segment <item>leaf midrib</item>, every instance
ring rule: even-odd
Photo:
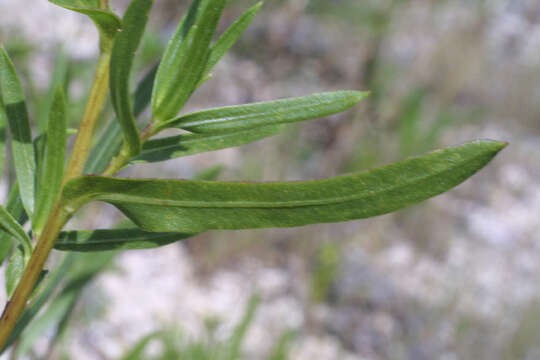
[[[388,192],[404,188],[416,182],[436,177],[452,171],[457,168],[463,165],[463,162],[459,162],[443,170],[427,175],[417,176],[404,183],[379,189],[356,195],[344,196],[333,198],[306,200],[295,200],[274,202],[266,201],[261,202],[257,201],[253,202],[239,201],[205,201],[153,199],[138,196],[111,194],[96,194],[93,198],[94,200],[103,201],[120,204],[147,205],[156,205],[170,207],[201,208],[282,208],[309,207],[327,205],[331,205],[355,201],[365,198],[374,197],[382,193]],[[485,152],[470,158],[465,162],[470,162],[482,157],[486,156]],[[126,197],[134,201],[126,201]]]

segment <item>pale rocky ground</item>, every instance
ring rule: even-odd
[[[540,312],[536,303],[540,298],[540,244],[539,240],[540,188],[540,138],[537,123],[527,121],[540,94],[532,74],[540,68],[540,8],[535,1],[493,1],[481,24],[481,49],[469,45],[454,52],[440,47],[439,39],[449,32],[480,26],[468,7],[455,0],[435,17],[419,0],[407,8],[394,26],[408,31],[395,31],[383,48],[385,58],[412,69],[396,86],[395,93],[406,92],[417,78],[429,78],[454,69],[431,66],[434,58],[447,55],[450,66],[465,53],[473,57],[462,66],[467,76],[451,76],[454,87],[464,87],[495,109],[485,121],[449,132],[442,141],[449,144],[473,138],[492,138],[508,140],[511,145],[487,169],[457,189],[414,210],[419,218],[413,226],[427,227],[428,234],[419,235],[403,226],[396,214],[369,221],[298,229],[299,236],[319,238],[346,237],[341,250],[343,258],[332,304],[309,305],[306,260],[296,254],[287,255],[287,267],[277,267],[255,257],[244,257],[205,276],[197,274],[197,260],[186,246],[172,245],[160,249],[122,253],[116,260],[117,270],[102,275],[86,292],[81,308],[98,301],[107,303],[102,316],[75,330],[69,348],[74,359],[116,358],[138,338],[165,325],[179,324],[187,335],[197,338],[204,335],[205,319],[220,318],[217,336],[225,338],[241,317],[251,293],[260,292],[263,300],[244,346],[245,359],[262,359],[282,332],[295,329],[299,334],[290,354],[293,360],[364,359],[502,359],[515,341],[522,319]],[[15,29],[40,46],[32,65],[33,74],[46,83],[51,59],[39,55],[61,40],[71,55],[78,58],[95,57],[96,36],[91,24],[78,16],[36,0],[28,13],[26,1],[0,0],[0,26]],[[324,84],[309,81],[301,90],[273,79],[259,63],[229,55],[216,71],[215,88],[203,89],[213,100],[198,97],[200,106],[244,102],[249,91],[255,100],[325,90]],[[233,149],[169,163],[162,170],[167,177],[174,177],[179,166],[189,174],[217,161],[235,169],[247,152]],[[303,46],[315,29],[311,17],[303,15],[298,22],[310,28],[292,27],[291,38]],[[419,248],[417,236],[446,240],[442,256]],[[521,353],[523,359],[540,359],[538,342],[531,341]],[[89,225],[103,227],[111,223],[111,214],[102,212],[92,218]],[[354,74],[354,50],[336,61]],[[269,17],[258,26],[269,25],[271,34],[279,34],[280,20]],[[288,177],[324,176],[307,165],[307,175],[302,172],[282,175]],[[277,234],[294,242],[295,230]],[[332,49],[334,40],[313,36]],[[481,62],[472,56],[478,51],[486,54]],[[525,108],[523,118],[518,118],[514,109]],[[428,227],[438,217],[444,219],[439,226]],[[265,171],[263,177],[272,179],[273,173]],[[137,167],[131,175],[145,172]],[[532,330],[540,334],[540,325]]]

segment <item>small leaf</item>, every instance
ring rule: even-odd
[[[50,212],[56,199],[61,186],[64,172],[64,166],[67,143],[67,135],[66,130],[67,126],[66,107],[66,102],[62,88],[58,87],[54,98],[52,102],[46,132],[47,141],[44,153],[44,167],[40,170],[38,179],[39,189],[36,210],[33,223],[34,232],[39,235],[44,227]]]
[[[32,245],[31,240],[26,233],[22,227],[4,207],[0,206],[0,228],[13,236],[19,243],[22,247],[24,251],[25,263],[29,258],[32,252]]]
[[[245,130],[222,134],[186,134],[147,141],[143,146],[142,152],[130,162],[134,164],[137,163],[156,162],[163,161],[204,152],[213,151],[243,145],[275,135],[281,131],[282,126],[265,126],[258,128]]]
[[[112,119],[104,129],[97,143],[94,147],[86,164],[84,174],[94,174],[103,172],[113,157],[120,151],[122,144],[121,128],[117,119]],[[150,102],[153,83],[157,69],[156,65],[145,75],[138,85],[134,95],[133,113],[136,118],[143,112]]]
[[[477,141],[449,148],[399,162],[369,171],[320,180],[285,183],[212,182],[180,180],[138,180],[101,177],[83,177],[72,180],[66,184],[63,194],[63,203],[66,209],[74,211],[90,201],[103,201],[114,205],[138,226],[147,231],[199,232],[212,229],[237,229],[299,226],[317,223],[336,222],[370,217],[388,213],[419,202],[446,191],[464,181],[489,162],[507,144],[493,141]]]
[[[16,73],[14,66],[4,48],[0,46],[0,88],[3,102],[9,125],[12,138],[12,155],[19,186],[21,196],[26,212],[31,215],[34,211],[35,181],[34,177],[36,169],[34,150],[28,116],[23,89]]]
[[[209,58],[203,72],[203,80],[198,84],[201,85],[206,79],[204,78],[219,61],[229,50],[232,47],[247,28],[260,10],[262,6],[262,2],[260,2],[249,9],[234,22],[218,39],[211,49]]]
[[[102,36],[109,40],[112,40],[121,28],[122,24],[121,20],[113,13],[107,10],[100,9],[100,0],[49,0],[49,2],[59,6],[88,16],[95,24]]]
[[[20,246],[19,246],[14,249],[7,266],[5,275],[6,281],[6,291],[8,298],[11,298],[23,273],[24,269],[24,252]]]
[[[55,249],[65,251],[73,251],[86,252],[99,251],[145,249],[154,248],[166,245],[195,235],[197,234],[175,233],[170,232],[164,233],[146,232],[139,229],[116,229],[112,230],[74,231],[61,232],[55,244]]]
[[[22,201],[19,195],[19,191],[16,181],[12,187],[9,194],[7,202],[6,207],[7,212],[22,226],[27,221],[27,217],[23,206]],[[12,247],[13,238],[11,234],[7,232],[0,232],[0,264],[3,262],[9,253]]]
[[[184,115],[161,124],[160,128],[175,127],[198,133],[209,133],[224,132],[276,124],[297,122],[322,117],[341,112],[357,104],[367,96],[368,92],[350,91],[340,91],[312,95],[304,97],[242,105],[225,107],[207,110]]]
[[[123,19],[123,29],[116,37],[114,43],[111,56],[110,69],[110,83],[111,99],[114,109],[123,131],[125,148],[129,156],[134,156],[140,152],[141,144],[132,109],[129,82],[132,67],[135,54],[141,40],[148,19],[148,15],[154,0],[133,0],[127,10]]]
[[[200,12],[195,23],[191,28],[186,38],[180,37],[169,43],[163,60],[157,75],[152,96],[152,110],[153,118],[159,122],[164,121],[176,115],[188,100],[201,79],[209,56],[209,47],[216,30],[221,14],[225,5],[225,0],[202,1]],[[171,64],[177,65],[172,68]]]

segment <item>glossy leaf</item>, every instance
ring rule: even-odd
[[[40,234],[46,222],[60,189],[64,172],[64,166],[67,143],[67,131],[66,102],[62,88],[59,87],[53,100],[46,131],[46,135],[47,141],[44,154],[44,165],[39,174],[38,182],[39,186],[37,206],[33,224],[33,228],[36,233]]]
[[[225,5],[225,0],[202,1],[200,13],[187,35],[174,37],[168,46],[157,75],[152,96],[152,110],[153,118],[159,122],[164,121],[176,115],[184,105],[195,89],[202,77],[209,55],[209,47],[216,30],[221,14]],[[185,27],[181,23],[182,30]]]
[[[122,144],[121,128],[117,119],[112,119],[104,129],[97,143],[94,147],[86,164],[84,174],[93,174],[103,172],[113,157],[120,151]],[[143,112],[150,102],[153,83],[157,69],[156,65],[145,75],[138,85],[134,95],[133,109],[133,113],[136,118]]]
[[[27,109],[26,106],[24,93],[12,62],[2,46],[0,48],[0,88],[5,111],[7,116],[9,126],[12,139],[12,155],[19,186],[21,196],[25,209],[28,214],[33,214],[34,209],[35,181],[34,177],[36,168],[34,151]]]
[[[100,9],[100,0],[49,0],[49,2],[64,8],[86,15],[94,22],[100,33],[103,36],[110,40],[112,40],[122,26],[122,22],[115,14],[108,10]]]
[[[141,144],[139,134],[135,122],[135,118],[132,109],[129,81],[135,53],[142,38],[152,4],[153,0],[133,0],[127,10],[123,19],[123,26],[122,30],[116,37],[111,55],[110,70],[110,85],[111,99],[114,109],[123,131],[125,148],[129,155],[134,156],[140,152]]]
[[[213,151],[242,145],[263,139],[275,135],[281,131],[282,126],[266,126],[258,128],[245,130],[222,134],[187,134],[151,140],[144,144],[141,154],[132,160],[131,163],[136,163],[157,162],[204,152]]]
[[[366,97],[369,93],[356,91],[340,91],[312,95],[304,97],[287,99],[243,105],[218,108],[187,114],[163,123],[160,127],[177,127],[197,133],[211,133],[232,131],[242,129],[247,129],[267,125],[297,122],[322,117],[341,112],[357,104]]]
[[[75,179],[66,184],[63,195],[64,207],[73,211],[89,201],[103,201],[114,205],[138,226],[147,231],[199,232],[211,229],[237,229],[298,226],[317,223],[336,222],[371,217],[391,212],[440,194],[461,183],[489,162],[507,144],[491,141],[477,141],[449,148],[399,162],[369,171],[320,180],[284,183],[277,182],[263,183],[232,182],[228,183],[180,180],[139,180],[98,177],[84,177]]]
[[[160,247],[193,236],[197,234],[175,233],[168,232],[166,233],[146,232],[139,229],[116,229],[112,230],[74,231],[61,232],[55,244],[55,249],[59,250],[68,251],[90,252],[96,251],[146,249]]]
[[[203,72],[203,79],[235,43],[247,28],[260,10],[262,6],[262,2],[260,2],[249,9],[234,22],[218,39],[211,49],[209,58]],[[200,84],[205,80],[201,80]]]

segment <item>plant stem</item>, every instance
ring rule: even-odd
[[[31,295],[37,280],[60,232],[73,213],[73,209],[67,210],[61,202],[61,197],[58,197],[47,222],[13,295],[6,305],[0,319],[0,351],[4,347],[19,318],[22,314]],[[88,157],[95,128],[107,97],[109,85],[109,66],[112,42],[102,39],[100,46],[101,52],[93,82],[86,105],[85,110],[64,178],[62,187],[70,179],[81,175]],[[102,5],[108,5],[106,1],[101,1]]]
[[[71,215],[64,210],[61,204],[58,201],[52,212],[36,247],[13,295],[6,305],[0,321],[0,349],[3,348],[18,320],[25,308],[27,302],[34,288],[36,282],[60,231]]]
[[[110,163],[106,170],[101,174],[104,176],[112,176],[117,172],[130,160],[130,156],[127,147],[123,146],[121,150],[118,155],[113,158]],[[147,140],[153,135],[155,134],[155,127],[153,126],[154,122],[152,120],[140,134],[141,144],[143,144]]]
[[[92,143],[92,140],[99,117],[101,113],[107,97],[109,84],[109,64],[111,51],[109,46],[100,55],[93,84],[87,101],[85,110],[78,133],[64,177],[64,183],[70,179],[79,176],[83,173],[84,166],[88,158]]]

